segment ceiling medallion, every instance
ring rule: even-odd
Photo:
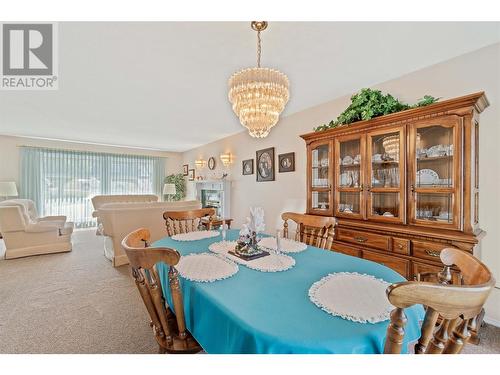
[[[229,81],[229,101],[231,102],[233,110],[239,118],[242,125],[248,129],[250,136],[258,138],[263,138],[267,136],[272,128],[278,121],[280,115],[289,99],[289,82],[286,75],[277,70],[266,68],[261,68],[260,64],[261,56],[261,40],[260,33],[267,28],[268,24],[264,21],[253,21],[251,24],[252,29],[257,31],[257,67],[244,69],[232,75]]]

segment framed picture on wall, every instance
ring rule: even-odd
[[[188,180],[190,181],[194,181],[195,179],[195,169],[189,169],[188,174]]]
[[[183,166],[183,176],[188,176],[189,172],[189,166],[190,165],[186,164],[184,165]]]
[[[247,160],[243,160],[242,163],[242,174],[245,175],[252,175],[254,172],[254,161],[253,159],[249,159]]]
[[[214,157],[210,157],[208,160],[208,167],[210,170],[214,170],[216,166],[216,161]]]
[[[274,147],[264,149],[256,152],[256,178],[257,182],[273,181],[275,180],[274,157]]]
[[[293,152],[289,153],[281,154],[278,156],[279,172],[279,173],[290,172],[291,172],[295,171],[295,154],[296,153]]]

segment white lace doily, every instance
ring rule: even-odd
[[[314,283],[309,290],[309,297],[312,302],[325,311],[333,315],[357,322],[364,323],[377,323],[389,319],[390,313],[394,308],[387,299],[385,291],[390,284],[382,279],[378,279],[371,275],[346,272],[340,272],[331,274]]]
[[[177,241],[194,241],[209,238],[215,237],[219,235],[220,235],[219,231],[211,230],[209,231],[196,231],[185,233],[173,235],[171,238]]]
[[[290,253],[295,253],[300,252],[306,250],[307,246],[306,244],[289,239],[285,238],[281,238],[281,252]],[[258,245],[272,250],[277,250],[277,241],[275,237],[265,237],[259,241]]]
[[[244,260],[228,253],[229,251],[234,250],[237,241],[224,241],[214,243],[209,246],[209,250],[215,253],[223,255],[233,261],[249,268],[263,272],[278,272],[287,270],[291,268],[295,265],[295,259],[289,256],[282,254],[271,253],[267,256],[249,261]]]
[[[201,282],[211,282],[228,278],[237,273],[239,269],[237,264],[229,260],[214,254],[206,253],[201,253],[197,254],[190,254],[186,256],[182,256],[176,268],[181,276],[189,280]]]

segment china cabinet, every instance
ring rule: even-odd
[[[484,233],[478,226],[479,173],[478,158],[479,115],[489,104],[484,93],[478,93],[323,131],[301,135],[307,145],[308,164],[307,177],[307,213],[337,217],[337,224],[332,250],[382,263],[411,280],[423,271],[440,269],[439,253],[442,249],[451,246],[474,253]]]

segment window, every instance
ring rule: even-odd
[[[21,196],[34,201],[41,215],[66,215],[69,221],[73,221],[77,228],[91,227],[96,226],[96,220],[92,216],[93,209],[91,199],[94,195],[119,194],[155,194],[160,195],[165,175],[165,159],[158,157],[60,150],[26,147],[21,148]]]

